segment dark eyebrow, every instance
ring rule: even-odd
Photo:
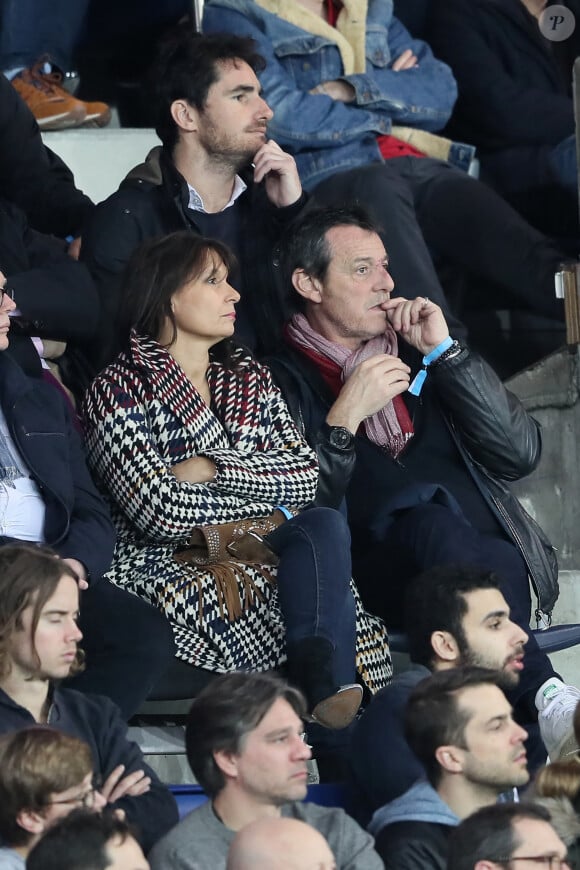
[[[264,735],[266,739],[273,739],[280,736],[285,736],[292,733],[292,728],[290,727],[281,729],[277,729],[271,732],[269,732]]]
[[[256,92],[261,95],[262,91],[261,88],[259,89],[252,85],[239,85],[226,92],[227,94],[232,95],[238,93],[251,93]]]
[[[495,722],[504,722],[508,721],[511,715],[512,711],[510,709],[510,712],[494,716],[487,720],[485,724],[488,726],[492,725]]]
[[[484,622],[490,619],[506,617],[509,618],[509,611],[505,610],[497,610],[488,613],[483,617],[482,622]]]

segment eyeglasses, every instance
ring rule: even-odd
[[[547,865],[548,870],[570,870],[570,866],[568,857],[562,858],[556,855],[541,855],[537,856],[519,856],[497,860],[497,863],[508,865],[516,861],[527,861]]]
[[[6,287],[0,288],[0,308],[4,303],[5,297],[7,297],[14,301],[14,291],[10,289]]]
[[[80,806],[85,809],[92,809],[95,802],[95,793],[100,789],[100,782],[95,779],[90,787],[86,791],[67,799],[53,800],[46,802],[50,805],[67,805],[71,804]]]

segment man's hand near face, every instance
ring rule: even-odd
[[[254,157],[254,179],[256,183],[265,182],[265,187],[268,198],[275,206],[280,208],[292,205],[302,196],[302,188],[295,161],[293,157],[282,150],[276,142],[269,140],[263,144]]]
[[[401,394],[408,389],[410,368],[398,358],[387,354],[381,354],[363,361],[357,366],[345,382],[338,397],[327,415],[326,422],[332,426],[342,426],[355,435],[362,421],[376,413],[397,395]]]
[[[408,300],[401,297],[388,299],[380,306],[387,314],[388,320],[393,328],[405,341],[424,355],[428,354],[449,336],[449,332],[445,318],[439,306],[424,297]]]

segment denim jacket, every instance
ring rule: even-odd
[[[414,39],[394,16],[392,0],[369,0],[366,25],[366,72],[345,76],[340,53],[335,43],[300,28],[265,10],[252,0],[205,0],[203,32],[229,32],[255,39],[258,50],[268,62],[260,76],[264,96],[276,114],[269,125],[270,136],[295,157],[304,186],[310,188],[339,171],[382,160],[376,140],[377,134],[388,134],[393,124],[413,127],[432,132],[440,130],[449,118],[457,96],[456,84],[449,67],[435,58],[426,43]],[[324,81],[343,79],[354,87],[356,95],[351,104],[308,92]],[[392,71],[391,64],[409,47],[417,57],[418,65],[406,71]],[[453,151],[463,165],[468,164],[473,152],[467,145]]]

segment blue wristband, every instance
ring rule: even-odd
[[[280,505],[276,506],[275,510],[279,510],[285,517],[288,520],[292,519],[294,515],[293,516],[292,512],[285,507]]]
[[[424,367],[416,375],[407,391],[415,396],[419,396],[427,376],[427,367],[441,356],[444,352],[450,348],[453,343],[451,336],[448,336],[427,355],[423,357],[422,363]]]
[[[445,351],[449,349],[453,343],[451,336],[448,336],[426,356],[424,356],[422,361],[424,366],[428,366],[442,355]]]

